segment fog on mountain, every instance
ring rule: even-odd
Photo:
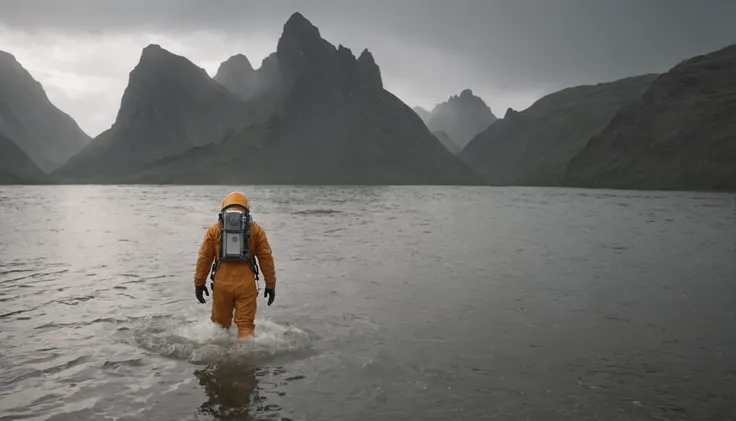
[[[470,89],[465,89],[459,95],[454,95],[444,102],[436,105],[431,112],[419,107],[414,108],[415,112],[421,117],[429,129],[433,132],[443,132],[448,139],[443,142],[453,153],[457,153],[461,150],[479,133],[489,127],[497,118],[483,100],[479,97],[474,95]]]

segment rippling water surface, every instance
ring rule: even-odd
[[[660,193],[508,188],[352,188],[260,187],[247,189],[255,219],[265,228],[274,249],[278,276],[276,304],[268,308],[260,296],[255,337],[241,343],[209,322],[210,300],[203,306],[194,298],[192,278],[198,247],[225,194],[239,187],[0,187],[0,420],[194,420],[225,419],[354,420],[586,420],[736,419],[736,196],[725,194]]]

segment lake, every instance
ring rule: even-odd
[[[736,194],[637,192],[540,188],[444,187],[12,186],[0,190],[0,420],[212,420],[241,419],[312,420],[723,420],[736,418]],[[204,305],[195,300],[192,278],[198,250],[207,226],[216,220],[222,198],[233,189],[248,194],[254,219],[264,227],[274,252],[278,278],[275,304],[266,307],[262,279],[255,336],[238,344],[235,329],[223,331],[209,323],[211,296]]]

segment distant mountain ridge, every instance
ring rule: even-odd
[[[10,54],[0,52],[0,184],[81,183],[267,184],[355,184],[516,185],[659,190],[736,190],[736,55],[736,44],[684,60],[665,73],[636,76],[599,84],[571,87],[545,96],[520,113],[509,108],[503,119],[497,120],[485,103],[468,89],[428,111],[420,107],[411,108],[384,88],[380,69],[368,49],[357,56],[341,44],[336,47],[322,38],[318,28],[297,12],[285,24],[275,52],[267,57],[256,71],[241,53],[225,60],[212,78],[201,68],[153,43],[142,50],[140,61],[131,72],[114,125],[91,141],[73,119],[51,104],[42,87]],[[449,132],[461,139],[489,118],[496,119],[461,148]]]
[[[21,148],[24,152],[42,171],[49,172],[60,166],[89,143],[90,139],[70,116],[60,110],[50,102],[43,88],[12,54],[0,50],[0,132]]]
[[[548,95],[538,100],[526,110],[519,112],[509,109],[503,119],[496,121],[487,129],[475,137],[465,148],[460,155],[468,164],[485,177],[486,182],[493,185],[513,185],[558,186],[564,176],[568,162],[583,149],[591,137],[601,131],[620,108],[632,104],[643,94],[657,75],[643,75],[605,83],[568,88]]]
[[[431,112],[421,107],[414,107],[414,112],[420,116],[432,133],[443,132],[451,139],[453,144],[462,149],[478,134],[491,125],[497,118],[481,98],[473,94],[471,89],[465,89],[458,95],[451,96],[448,100],[435,106]]]
[[[116,120],[112,127],[101,134],[63,167],[54,173],[53,177],[72,182],[114,182],[156,160],[180,154],[194,147],[217,142],[242,127],[254,113],[250,107],[208,76],[206,71],[185,58],[171,53],[155,44],[143,48],[139,64],[130,72],[129,83],[124,93]]]
[[[182,155],[161,160],[148,166],[143,173],[131,175],[129,182],[163,183],[332,184],[478,184],[481,180],[467,165],[447,151],[409,107],[383,88],[382,77],[371,53],[365,50],[356,58],[349,49],[339,44],[337,48],[322,38],[318,29],[299,13],[294,13],[285,24],[275,55],[268,58],[259,70],[271,82],[259,84],[261,91],[257,101],[259,110],[268,109],[249,125],[219,144],[192,149]]]
[[[666,190],[725,190],[736,191],[736,43],[721,49],[685,60],[657,78],[637,101],[620,109],[599,135],[594,136],[582,151],[569,162],[562,184],[577,187]]]

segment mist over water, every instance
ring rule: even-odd
[[[525,188],[373,187],[278,187],[62,186],[58,187],[0,187],[0,420],[54,420],[371,419],[476,420],[665,419],[720,420],[736,418],[736,197],[731,194],[636,192]],[[204,306],[195,300],[192,279],[198,248],[207,226],[215,221],[222,197],[235,188],[248,194],[255,220],[264,227],[274,250],[278,279],[275,305],[266,307],[261,280],[255,337],[242,341],[209,322],[211,296]]]

